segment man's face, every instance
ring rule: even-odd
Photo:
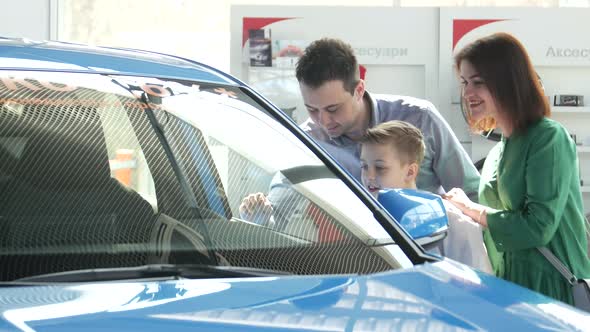
[[[353,95],[345,89],[341,80],[333,80],[325,83],[317,88],[312,88],[300,82],[300,87],[304,102],[310,117],[315,123],[319,124],[324,131],[331,137],[335,138],[344,135],[357,136],[356,131],[363,130],[361,121],[362,103],[362,96],[364,93],[364,85],[358,84]]]
[[[411,164],[402,162],[396,150],[391,144],[373,143],[363,143],[360,156],[361,164],[361,180],[364,187],[376,197],[379,190],[387,188],[410,188],[409,168]]]

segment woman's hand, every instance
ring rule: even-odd
[[[450,202],[463,212],[467,214],[467,210],[470,208],[473,203],[467,196],[462,189],[458,188],[454,188],[447,193],[442,195],[442,197]]]
[[[454,188],[441,196],[447,200],[459,209],[466,215],[472,218],[476,222],[485,227],[487,227],[487,222],[486,207],[482,205],[472,202],[464,192],[461,188]]]

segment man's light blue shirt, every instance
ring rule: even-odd
[[[371,118],[369,126],[373,127],[378,124],[392,120],[399,120],[409,122],[421,130],[425,140],[425,155],[417,180],[417,187],[434,193],[441,194],[455,187],[462,188],[471,199],[477,202],[477,195],[479,183],[479,174],[467,153],[444,118],[439,113],[432,103],[422,99],[404,96],[369,94],[367,91],[365,97],[369,102],[371,109]],[[355,178],[360,182],[361,178],[360,157],[360,144],[344,136],[333,138],[329,137],[319,125],[309,119],[300,126],[311,136],[329,153]]]

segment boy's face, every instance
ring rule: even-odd
[[[397,151],[391,144],[371,143],[363,143],[361,150],[361,178],[363,186],[368,190],[376,197],[380,189],[389,188],[415,188],[416,166],[414,166],[414,171],[412,171],[412,165],[417,165],[414,163],[403,163],[399,157]]]

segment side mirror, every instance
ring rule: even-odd
[[[381,204],[400,224],[413,239],[424,248],[429,251],[436,248],[441,248],[442,244],[442,240],[446,237],[448,226],[448,220],[445,208],[440,196],[425,191],[410,189],[385,189],[379,191],[378,200]]]

